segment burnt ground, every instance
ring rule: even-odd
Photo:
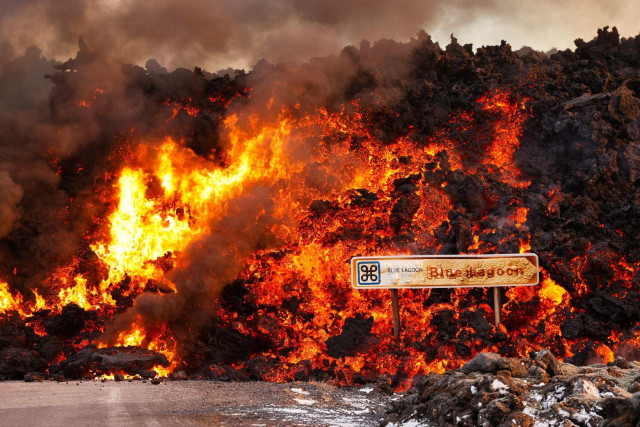
[[[0,426],[32,425],[48,425],[82,426],[87,425],[154,425],[221,425],[238,426],[311,425],[315,426],[330,425],[334,426],[379,425],[387,402],[400,396],[384,396],[372,387],[340,388],[314,382],[281,384],[260,382],[165,381],[157,385],[145,381],[117,382],[113,381],[29,382],[10,381],[0,383]]]

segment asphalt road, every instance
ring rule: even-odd
[[[110,382],[91,381],[59,383],[50,381],[31,383],[13,381],[0,383],[0,426],[83,426],[92,425],[137,426],[198,425],[262,426],[285,425],[374,426],[378,424],[387,401],[395,397],[382,396],[371,387],[349,388],[337,388],[321,383],[297,383],[279,384],[259,382],[233,383],[198,381],[166,381],[158,385],[140,381]]]

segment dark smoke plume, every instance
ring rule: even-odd
[[[29,45],[39,46],[47,56],[63,59],[73,54],[77,37],[84,36],[92,47],[103,56],[141,64],[152,56],[169,68],[203,66],[211,70],[228,66],[250,66],[263,57],[271,62],[300,61],[337,51],[347,44],[359,43],[361,39],[376,40],[382,38],[405,40],[419,28],[424,28],[432,34],[436,32],[441,41],[452,32],[474,44],[494,44],[505,38],[515,46],[526,43],[540,49],[569,47],[574,37],[588,37],[597,26],[612,22],[629,35],[637,33],[640,10],[634,2],[592,0],[581,2],[578,9],[575,4],[554,0],[515,2],[456,0],[447,2],[412,0],[389,1],[381,0],[280,0],[270,1],[248,0],[193,0],[182,2],[163,0],[152,2],[68,0],[52,2],[40,0],[4,0],[0,6],[0,58],[11,58],[21,55]]]

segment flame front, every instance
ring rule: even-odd
[[[312,112],[285,110],[272,122],[253,113],[245,117],[230,115],[224,122],[225,153],[213,153],[207,158],[197,155],[182,142],[169,138],[141,140],[125,165],[105,179],[113,186],[104,190],[109,213],[105,221],[96,217],[96,231],[88,236],[90,253],[97,261],[88,268],[87,254],[53,271],[44,288],[25,301],[20,294],[10,292],[7,283],[0,283],[0,316],[16,313],[24,319],[46,309],[58,314],[72,303],[85,310],[97,312],[103,321],[88,339],[73,343],[74,349],[93,341],[100,346],[138,346],[163,353],[172,365],[154,368],[161,376],[186,366],[190,347],[180,340],[187,335],[197,336],[199,330],[163,320],[152,323],[140,316],[118,323],[143,293],[185,298],[183,283],[174,280],[173,272],[190,266],[189,250],[221,227],[233,202],[255,187],[267,188],[272,222],[260,225],[264,238],[239,261],[235,277],[247,291],[240,304],[247,304],[245,312],[222,302],[215,309],[220,327],[266,345],[251,356],[271,361],[271,367],[261,378],[274,381],[294,380],[300,372],[324,372],[340,384],[374,380],[380,374],[397,375],[399,389],[406,388],[415,375],[457,367],[478,351],[500,351],[521,356],[548,346],[561,356],[572,356],[587,340],[563,337],[560,325],[574,311],[573,300],[591,291],[580,275],[585,263],[580,255],[568,262],[576,278],[574,283],[556,283],[543,271],[545,279],[538,288],[513,288],[506,292],[505,314],[511,338],[500,348],[486,335],[505,333],[486,322],[493,315],[485,290],[455,289],[443,296],[428,290],[400,290],[403,331],[400,341],[392,340],[390,299],[383,290],[358,291],[350,287],[348,262],[352,256],[450,252],[462,247],[471,253],[530,250],[531,237],[527,224],[529,212],[520,195],[530,183],[515,165],[514,155],[519,146],[522,125],[527,118],[526,99],[519,100],[505,91],[496,91],[479,98],[480,111],[493,117],[482,145],[481,162],[470,163],[462,141],[481,125],[473,113],[464,111],[449,118],[448,126],[429,140],[415,140],[411,134],[384,144],[371,133],[366,112],[355,103],[335,112],[320,108]],[[334,355],[328,343],[354,320],[371,323],[368,338],[350,351]],[[622,292],[629,288],[636,267],[611,259],[623,281]],[[255,229],[268,207],[256,206],[256,211],[242,219],[241,232]],[[605,360],[610,360],[620,337],[614,332],[596,351]],[[476,191],[473,205],[460,207],[456,197],[460,191]],[[556,215],[558,196],[550,189],[546,215]],[[472,189],[464,174],[480,175],[483,187]],[[483,227],[489,215],[500,216],[498,228]],[[114,335],[101,334],[110,321],[122,328]],[[477,223],[468,224],[455,209],[468,210]],[[247,369],[247,360],[227,360],[237,369]],[[198,115],[198,108],[181,105],[191,115]],[[32,323],[38,334],[46,334],[39,322]],[[183,304],[195,307],[204,303],[190,300]],[[542,322],[547,326],[541,333],[536,327]],[[475,324],[454,329],[451,324]]]

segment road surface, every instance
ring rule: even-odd
[[[12,381],[0,383],[0,426],[85,426],[89,425],[142,426],[199,425],[260,426],[288,425],[377,426],[387,402],[395,397],[383,396],[369,386],[354,388],[337,388],[321,383],[297,383],[279,384],[259,382],[234,383],[199,381],[166,381],[158,385],[140,381],[125,382],[73,381],[60,383],[49,381],[31,383]]]

